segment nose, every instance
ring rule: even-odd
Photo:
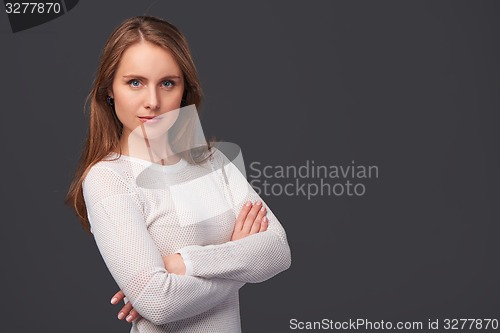
[[[146,98],[145,107],[149,109],[155,110],[159,108],[160,107],[159,103],[159,99],[158,94],[155,87],[151,87],[148,91]]]

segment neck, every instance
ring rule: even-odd
[[[147,136],[143,126],[141,126],[142,131],[134,131],[134,133],[122,133],[120,140],[121,154],[131,156],[163,165],[176,163],[179,159],[173,152],[168,141],[168,131],[157,137],[152,138]]]

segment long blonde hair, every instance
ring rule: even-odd
[[[111,90],[112,84],[120,59],[127,48],[143,40],[167,49],[171,53],[183,72],[185,85],[183,104],[188,105],[194,104],[198,111],[202,98],[202,93],[198,76],[186,39],[175,26],[159,18],[148,16],[137,16],[123,21],[112,33],[108,39],[101,53],[97,74],[85,104],[85,110],[90,105],[90,123],[84,147],[73,179],[70,185],[66,198],[65,203],[74,208],[84,229],[90,234],[90,227],[83,195],[82,185],[86,175],[91,167],[112,152],[120,148],[119,142],[123,126],[117,117],[113,107],[107,104],[107,93]],[[173,128],[171,140],[175,142],[185,142],[186,146],[191,145],[188,141],[178,139],[186,131],[186,127],[194,124],[184,124],[183,129]],[[196,154],[195,150],[187,150],[180,155],[192,163],[207,157]],[[209,152],[210,144],[206,143]],[[181,146],[178,151],[184,152]]]

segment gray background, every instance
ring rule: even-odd
[[[285,227],[292,251],[292,268],[263,283],[245,286],[240,292],[243,332],[288,332],[290,318],[308,321],[329,318],[338,321],[361,318],[377,321],[424,321],[430,318],[496,318],[500,317],[499,220],[499,27],[500,2],[494,1],[287,1],[233,3],[229,1],[81,1],[72,11],[53,21],[23,32],[12,34],[5,14],[0,12],[2,117],[0,121],[2,233],[2,332],[128,332],[130,324],[115,319],[119,308],[108,301],[117,288],[92,239],[83,230],[73,212],[62,204],[86,134],[87,122],[82,107],[97,68],[99,53],[110,31],[125,18],[146,13],[162,17],[177,25],[189,40],[205,91],[202,122],[206,134],[239,144],[246,162],[258,161],[265,165],[301,165],[308,159],[324,165],[362,164],[379,166],[380,177],[367,183],[367,192],[363,197],[327,196],[312,198],[279,196],[263,197]]]

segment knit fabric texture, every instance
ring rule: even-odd
[[[134,157],[112,153],[91,167],[83,183],[83,192],[92,234],[105,263],[120,289],[142,317],[132,323],[131,333],[150,333],[171,332],[208,333],[241,332],[239,301],[239,289],[246,283],[262,282],[289,268],[291,263],[291,255],[285,231],[276,217],[238,169],[220,150],[212,147],[212,155],[202,163],[192,164],[183,159],[173,165],[161,165]],[[230,241],[236,218],[247,200],[254,203],[260,199],[266,208],[269,225],[267,230],[235,241]],[[186,275],[171,274],[165,269],[162,256],[180,252],[186,266]]]

